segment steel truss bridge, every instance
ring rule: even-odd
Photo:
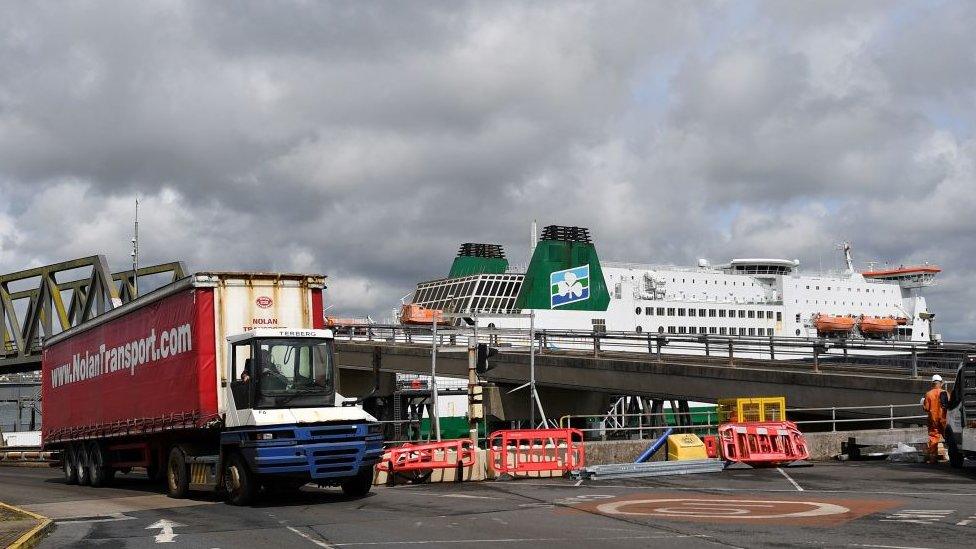
[[[96,255],[0,275],[0,374],[36,371],[40,369],[42,343],[45,339],[113,309],[134,299],[150,280],[154,283],[153,287],[183,278],[187,272],[182,262],[172,262],[113,273],[109,269],[105,255]]]

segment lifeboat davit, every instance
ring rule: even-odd
[[[436,318],[437,325],[447,324],[443,317],[443,311],[435,309],[429,309],[417,304],[404,304],[401,309],[400,320],[401,324],[422,325],[430,325],[434,323]]]
[[[866,336],[882,336],[889,335],[894,332],[899,323],[897,319],[890,317],[882,318],[878,317],[862,316],[858,322],[858,326],[862,334]]]
[[[819,313],[814,316],[813,323],[818,333],[848,333],[853,330],[855,323],[855,318],[848,316],[838,316]]]

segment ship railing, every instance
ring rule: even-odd
[[[766,336],[739,336],[708,334],[682,334],[651,332],[610,332],[575,330],[535,330],[535,347],[538,354],[583,354],[599,357],[627,356],[637,354],[647,356],[656,362],[679,363],[690,362],[715,366],[740,367],[769,367],[815,371],[851,371],[862,374],[890,375],[918,377],[924,375],[952,373],[966,356],[976,352],[976,344],[960,342],[908,342],[892,340],[863,340]],[[498,346],[503,352],[528,352],[532,339],[527,328],[441,327],[438,331],[438,345],[464,345],[469,337],[476,336],[478,342]],[[425,326],[373,325],[349,330],[337,329],[339,341],[381,341],[391,344],[431,345],[431,329]]]

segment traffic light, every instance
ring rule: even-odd
[[[478,375],[484,375],[491,367],[488,363],[488,359],[496,355],[498,352],[497,348],[491,347],[486,344],[478,344],[477,351],[476,371]]]

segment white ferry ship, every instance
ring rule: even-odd
[[[737,258],[716,266],[700,259],[696,267],[658,266],[633,263],[600,262],[587,228],[551,225],[544,228],[537,242],[534,228],[530,263],[524,271],[511,268],[500,245],[463,243],[447,277],[422,282],[399,313],[402,324],[428,324],[443,311],[480,316],[477,324],[487,327],[526,327],[525,319],[493,317],[489,315],[534,312],[536,329],[603,331],[673,334],[708,334],[732,336],[817,337],[928,342],[940,338],[932,332],[934,314],[929,311],[920,289],[931,285],[940,268],[928,264],[880,270],[856,271],[849,244],[842,246],[847,268],[842,272],[805,272],[798,260],[769,258]]]

